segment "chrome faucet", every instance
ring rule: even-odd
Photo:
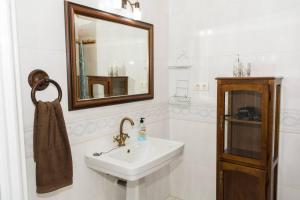
[[[123,126],[125,121],[129,121],[133,127],[134,125],[134,124],[133,120],[127,117],[126,117],[122,119],[120,125],[120,134],[116,136],[113,137],[113,141],[116,142],[118,142],[118,146],[121,147],[121,146],[125,146],[125,142],[127,138],[130,138],[130,136],[126,133],[123,132]]]

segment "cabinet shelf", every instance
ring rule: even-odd
[[[261,153],[259,152],[245,150],[241,149],[232,148],[230,149],[226,149],[224,152],[224,153],[229,154],[245,157],[251,158],[254,159],[259,159],[257,160],[261,159]]]
[[[231,117],[225,117],[225,121],[226,120],[230,122],[241,123],[246,124],[261,125],[262,123],[261,121],[249,120],[242,120]]]

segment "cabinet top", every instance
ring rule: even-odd
[[[214,79],[218,80],[281,80],[284,78],[282,77],[218,77]]]
[[[217,77],[216,79],[218,82],[218,84],[239,84],[243,83],[260,84],[273,84],[273,83],[277,84],[281,84],[283,77]]]

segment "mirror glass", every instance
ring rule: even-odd
[[[106,98],[121,96],[144,94],[149,93],[149,32],[148,30],[96,18],[75,14],[74,18],[75,26],[76,52],[76,70],[77,78],[76,82],[77,92],[77,99],[82,100]]]

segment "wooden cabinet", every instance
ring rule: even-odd
[[[280,97],[281,89],[281,82],[282,78],[268,77],[253,77],[249,78],[217,78],[218,84],[217,121],[217,200],[277,200],[277,183],[278,150],[279,142]]]
[[[93,86],[98,84],[103,86],[104,88],[104,97],[120,96],[124,95],[128,95],[128,77],[126,76],[115,76],[117,77],[109,76],[88,76],[88,82],[89,94],[91,98],[94,98]]]
[[[229,162],[224,162],[220,161],[218,164],[219,172],[220,189],[219,194],[219,199],[230,200],[264,200],[265,198],[266,177],[265,170],[262,170],[254,168],[247,167],[240,165],[232,164]]]

